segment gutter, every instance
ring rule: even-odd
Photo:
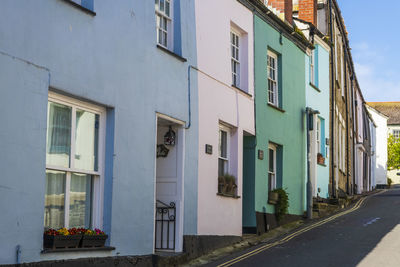
[[[355,95],[354,84],[354,72],[351,78],[352,96],[352,104],[351,102],[352,107],[353,125],[353,151],[352,156],[353,162],[352,166],[353,172],[353,188],[352,192],[353,196],[356,192],[355,191],[356,179],[356,175],[355,171],[356,171],[355,167],[356,161],[355,157],[356,153],[356,142],[357,134],[355,129],[356,127],[356,122],[355,124],[356,119],[355,114],[354,99]]]

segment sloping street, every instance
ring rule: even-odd
[[[400,187],[396,188],[367,197],[357,209],[317,227],[310,226],[311,230],[303,232],[286,242],[277,241],[270,245],[263,244],[240,253],[234,254],[208,266],[335,266],[400,266],[399,250],[400,246]]]

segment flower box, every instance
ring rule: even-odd
[[[321,153],[318,153],[317,156],[317,163],[321,165],[325,165],[325,159]]]
[[[82,235],[48,235],[44,234],[43,243],[44,248],[56,249],[65,248],[77,248],[79,245],[82,238]]]
[[[84,248],[91,247],[104,247],[106,239],[108,238],[108,235],[83,235],[81,242],[80,247],[86,247]]]
[[[223,176],[218,177],[218,194],[235,197],[237,196],[237,191],[236,178],[232,175],[226,174]]]
[[[279,199],[279,194],[275,192],[271,191],[268,194],[268,203],[273,205],[277,204],[277,203]]]

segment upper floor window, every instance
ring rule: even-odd
[[[104,109],[69,98],[51,93],[49,97],[47,123],[46,168],[44,224],[44,228],[81,227],[90,228],[101,227],[100,217],[100,192],[103,166],[102,162],[104,117]]]
[[[97,15],[96,14],[94,11],[94,0],[63,0],[64,2],[69,4],[79,9],[84,12],[93,16]]]
[[[315,68],[315,50],[313,50],[311,51],[310,60],[310,82],[314,85],[316,85],[316,81]]]
[[[155,0],[156,23],[157,27],[157,43],[167,49],[172,50],[173,42],[172,33],[173,25],[172,27],[173,22],[172,7],[172,0]]]
[[[240,35],[236,32],[232,30],[231,31],[231,60],[232,80],[232,85],[239,88],[240,86],[240,47],[239,43],[240,39]]]
[[[279,105],[278,78],[278,56],[274,53],[270,51],[268,51],[267,56],[267,66],[268,88],[268,103],[273,104],[271,105],[277,106]]]

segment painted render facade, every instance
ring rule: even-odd
[[[385,141],[387,147],[387,139],[391,134],[397,139],[400,134],[400,102],[368,102],[367,104],[383,116],[387,116],[387,128],[385,136],[386,136]],[[400,169],[387,169],[387,178],[390,178],[394,184],[400,184],[400,176],[396,174],[399,173]],[[381,129],[377,134],[383,134]]]
[[[319,115],[315,115],[314,122],[314,129],[312,132],[312,156],[312,163],[316,172],[313,191],[313,197],[329,198],[329,168],[330,170],[329,153],[329,137],[330,122],[329,115],[329,53],[330,49],[320,37],[315,36],[314,51],[314,67],[316,83],[308,82],[306,98],[307,106],[319,111]],[[318,153],[322,155],[324,162],[319,164],[317,161]],[[310,66],[310,56],[306,60],[306,66]],[[311,72],[311,68],[307,68],[308,74]],[[311,74],[306,76],[306,78],[311,77]]]
[[[253,17],[252,12],[236,0],[196,0],[196,23],[198,64],[197,68],[199,95],[199,135],[198,202],[198,221],[197,230],[199,235],[227,235],[240,236],[242,232],[242,223],[243,159],[243,139],[254,134],[254,90]],[[219,192],[219,176],[229,174],[235,177],[237,186],[235,194],[231,196]],[[232,59],[232,34],[236,35],[239,42],[234,45],[238,53],[238,59]],[[239,63],[239,71],[236,82],[233,79],[232,60]],[[212,153],[207,153],[206,146],[212,146]]]
[[[312,115],[313,123],[313,130],[309,131],[310,145],[310,175],[313,188],[312,189],[313,197],[317,197],[329,199],[329,172],[330,168],[329,155],[329,131],[330,127],[329,104],[330,85],[329,84],[329,58],[330,48],[329,43],[324,40],[324,35],[310,22],[295,18],[294,21],[299,29],[301,29],[307,39],[314,45],[314,49],[309,51],[306,55],[305,59],[306,79],[306,106],[319,113]],[[318,163],[318,156],[324,158]],[[305,181],[305,187],[307,182],[307,175]],[[305,198],[304,203],[307,203]],[[304,164],[307,166],[307,162]]]
[[[375,180],[375,185],[386,185],[387,183],[387,134],[388,131],[387,124],[388,117],[371,107],[367,106],[368,111],[372,117],[372,118],[376,125],[376,139],[375,137],[376,142],[375,146],[373,146],[375,154],[375,165],[372,165],[372,168],[374,168],[375,176],[374,174]]]
[[[254,21],[255,57],[255,109],[256,137],[245,137],[245,146],[243,207],[243,226],[245,232],[262,232],[276,226],[274,211],[274,206],[268,203],[268,192],[275,188],[283,188],[289,193],[289,215],[301,216],[304,211],[305,143],[305,122],[306,90],[305,56],[308,42],[298,35],[292,37],[293,28],[288,26],[276,16],[272,14],[267,14],[267,8],[250,0],[251,7],[255,7]],[[271,59],[271,53],[275,60],[275,74],[277,81],[277,93],[274,104],[268,89]]]
[[[176,132],[178,147],[182,151],[179,165],[181,187],[171,186],[180,193],[180,227],[177,233],[176,251],[182,250],[182,235],[197,235],[197,158],[198,140],[197,89],[196,72],[191,71],[190,88],[188,84],[188,65],[196,66],[195,19],[194,2],[175,0],[172,6],[174,31],[169,40],[174,45],[164,49],[157,47],[155,11],[154,1],[120,1],[113,3],[106,1],[95,1],[93,10],[77,7],[66,1],[19,1],[5,0],[0,10],[0,87],[1,125],[8,125],[0,130],[2,152],[0,190],[0,210],[3,218],[0,222],[0,237],[0,263],[16,263],[16,246],[20,246],[19,262],[26,262],[83,257],[150,254],[154,252],[155,239],[156,171],[156,132],[164,126],[173,125]],[[98,170],[95,174],[94,208],[92,226],[104,229],[109,236],[108,245],[116,248],[111,251],[55,253],[42,254],[46,184],[46,126],[49,95],[85,108],[93,107],[98,110],[100,127]],[[188,101],[188,88],[191,92],[191,107]],[[75,164],[80,157],[74,156]],[[190,121],[189,108],[192,116]]]
[[[79,258],[153,254],[157,251],[183,252],[185,240],[211,236],[236,238],[244,233],[261,233],[277,226],[274,205],[267,203],[271,191],[282,187],[289,195],[289,213],[280,224],[299,218],[307,209],[307,156],[311,159],[310,171],[314,198],[336,198],[369,190],[381,181],[385,185],[385,144],[380,141],[385,130],[383,116],[368,114],[355,72],[343,20],[336,0],[276,0],[265,2],[258,0],[169,0],[169,9],[159,1],[135,1],[65,0],[21,1],[3,0],[0,17],[0,124],[8,126],[0,129],[1,168],[0,189],[0,211],[4,218],[0,222],[0,240],[0,264],[5,264]],[[43,229],[80,226],[102,229],[108,234],[107,250],[43,253]],[[164,210],[172,213],[176,226],[164,230]],[[313,130],[308,133],[306,108],[318,111],[313,117]],[[307,136],[312,150],[307,154]],[[326,162],[318,164],[318,156]]]

